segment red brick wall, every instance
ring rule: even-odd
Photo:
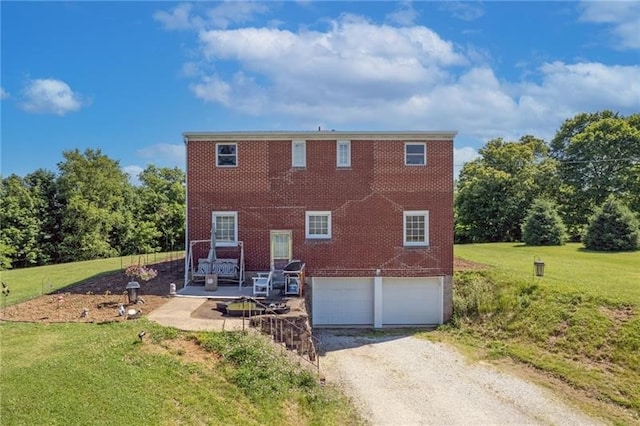
[[[453,141],[427,141],[427,165],[423,167],[404,166],[404,141],[377,141],[351,140],[351,168],[336,169],[336,140],[306,140],[307,164],[305,169],[292,169],[291,164],[291,140],[277,141],[238,141],[238,168],[216,168],[215,163],[215,141],[190,141],[187,145],[188,213],[188,240],[209,239],[212,211],[238,211],[239,239],[244,242],[247,271],[269,269],[270,230],[293,230],[293,256],[306,262],[309,276],[371,276],[378,267],[385,276],[453,275]],[[429,210],[429,248],[407,248],[403,246],[403,210]],[[309,210],[332,211],[332,238],[328,240],[305,240],[305,212]],[[218,249],[220,258],[225,256],[225,249]],[[206,252],[193,257],[205,256]]]

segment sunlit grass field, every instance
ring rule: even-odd
[[[0,423],[4,425],[163,425],[348,425],[361,424],[348,400],[333,387],[319,385],[314,373],[296,365],[263,338],[248,333],[213,332],[187,333],[142,320],[99,324],[75,323],[61,324],[1,323],[0,365],[2,373],[0,384]],[[143,342],[137,337],[141,329],[146,331]]]
[[[454,251],[458,257],[493,266],[520,278],[529,277],[540,285],[564,292],[580,292],[614,301],[629,303],[640,306],[640,251],[615,253],[588,251],[579,243],[571,243],[563,246],[535,247],[526,246],[520,243],[493,243],[481,244],[456,245]],[[543,277],[534,277],[534,259],[542,260],[545,265]]]
[[[8,286],[10,291],[6,301],[2,300],[2,306],[14,304],[76,284],[97,276],[117,271],[123,271],[129,264],[151,264],[184,258],[184,251],[157,253],[101,259],[86,261],[0,271],[0,280]]]
[[[485,270],[457,272],[454,281],[454,320],[442,329],[444,339],[468,343],[473,351],[494,359],[507,358],[532,366],[535,370],[565,383],[582,408],[597,417],[603,417],[613,424],[640,424],[640,251],[611,253],[587,251],[579,244],[548,247],[532,247],[511,243],[455,245],[455,256],[491,266]],[[544,261],[544,275],[540,277],[534,273],[534,260]]]

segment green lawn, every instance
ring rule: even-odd
[[[550,247],[531,247],[510,243],[455,245],[455,256],[492,266],[486,270],[457,272],[454,281],[454,317],[451,323],[442,327],[438,333],[445,340],[469,345],[475,354],[489,358],[508,358],[534,367],[536,371],[563,381],[581,406],[591,414],[617,424],[640,424],[640,252],[603,253],[586,251],[578,244]],[[545,262],[544,277],[534,277],[534,258]]]
[[[10,294],[6,301],[7,306],[40,296],[81,282],[96,276],[122,270],[129,265],[138,263],[149,264],[184,258],[184,252],[157,253],[135,256],[127,256],[78,262],[17,269],[4,271],[0,271],[0,279],[10,287]]]
[[[145,319],[104,324],[70,323],[66,324],[0,323],[0,369],[2,376],[0,383],[0,423],[8,425],[29,424],[107,424],[112,425],[151,424],[306,425],[353,425],[362,423],[349,401],[332,386],[320,386],[315,375],[290,362],[280,349],[275,349],[265,338],[241,333],[188,333],[160,326]],[[119,270],[139,261],[146,264],[182,258],[183,252],[144,256],[107,259],[6,271],[2,272],[2,278],[11,288],[10,304],[78,283],[94,276]],[[138,332],[146,330],[144,342],[139,341]]]
[[[518,243],[493,243],[481,244],[455,245],[454,254],[459,257],[497,267],[520,278],[530,277],[534,281],[533,266],[534,259],[541,259],[545,264],[544,277],[534,279],[541,285],[556,289],[563,292],[580,292],[607,299],[640,306],[640,251],[615,253],[586,251],[580,243],[573,243],[563,246],[541,247],[531,247]]]
[[[0,384],[0,407],[2,425],[65,425],[69,424],[134,425],[214,424],[237,425],[351,425],[360,423],[353,407],[335,388],[318,384],[314,374],[291,363],[279,349],[275,349],[263,338],[241,333],[185,333],[143,320],[106,324],[51,324],[1,323],[0,367],[3,375]],[[146,330],[144,341],[138,339],[139,330]]]

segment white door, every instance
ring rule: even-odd
[[[270,233],[270,257],[271,269],[282,269],[282,266],[286,265],[292,258],[292,232],[289,230],[272,230]]]
[[[382,283],[382,325],[429,325],[441,323],[442,299],[440,287],[440,281],[439,277],[429,278],[385,278]]]
[[[372,278],[324,278],[314,277],[312,281],[312,317],[314,326],[372,326],[374,319],[374,291]]]

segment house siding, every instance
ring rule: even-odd
[[[373,276],[377,268],[383,276],[403,277],[446,276],[445,299],[449,299],[453,272],[453,140],[409,139],[427,143],[426,166],[404,166],[404,139],[365,140],[351,139],[351,167],[341,168],[336,167],[336,140],[344,138],[340,136],[335,139],[306,139],[306,168],[293,168],[291,164],[291,140],[229,139],[237,145],[237,167],[221,168],[215,166],[215,145],[220,139],[187,141],[187,215],[189,240],[209,239],[212,211],[238,211],[238,239],[244,242],[247,271],[269,270],[270,230],[292,230],[293,256],[306,262],[308,276],[327,277],[352,277]],[[403,242],[403,213],[407,210],[429,210],[429,247],[404,247]],[[330,240],[305,240],[305,211],[331,211],[332,231]],[[445,314],[450,311],[450,301],[445,301]],[[219,256],[224,257],[225,248],[219,248]]]

